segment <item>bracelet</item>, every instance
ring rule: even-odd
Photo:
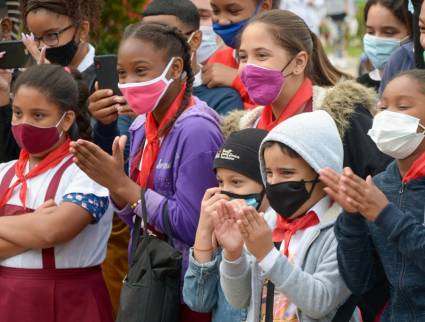
[[[198,252],[211,252],[215,249],[212,248],[208,249],[198,249],[200,248],[193,247],[194,250]]]
[[[135,210],[140,203],[141,203],[141,199],[139,199],[139,200],[131,205],[130,206],[131,209],[134,210]]]

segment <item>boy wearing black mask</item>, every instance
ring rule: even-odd
[[[279,214],[274,230],[270,229],[263,215],[258,213],[253,207],[235,207],[227,202],[218,213],[219,223],[215,229],[217,240],[224,246],[223,257],[220,269],[221,284],[227,299],[234,307],[248,307],[248,322],[263,321],[331,321],[337,309],[351,295],[339,273],[336,255],[337,243],[332,227],[340,211],[339,205],[333,203],[326,195],[323,184],[318,181],[318,172],[325,167],[341,170],[343,166],[343,146],[336,126],[330,115],[323,111],[316,111],[297,115],[285,121],[272,130],[262,143],[260,150],[260,161],[263,181],[266,186],[266,194],[272,208]],[[239,238],[243,242],[249,253],[234,240]]]

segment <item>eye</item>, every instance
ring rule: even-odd
[[[273,175],[272,171],[268,170],[266,170],[266,175],[267,177],[271,177]]]
[[[34,118],[39,120],[45,117],[45,115],[41,113],[37,112],[38,113],[34,113]]]
[[[22,112],[17,110],[13,110],[13,115],[18,118],[22,117]]]
[[[143,76],[145,74],[146,70],[146,68],[142,68],[138,67],[140,68],[136,68],[136,74],[139,76]]]
[[[233,179],[232,182],[233,185],[237,186],[241,184],[241,181],[236,179]]]
[[[239,54],[238,57],[240,62],[246,63],[248,58],[249,57],[245,54]]]

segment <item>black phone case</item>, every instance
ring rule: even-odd
[[[116,68],[117,64],[117,59],[116,55],[102,55],[95,57],[95,62],[96,78],[98,82],[99,89],[110,89],[114,91],[114,95],[122,95],[118,87],[118,81],[119,81],[117,72]]]

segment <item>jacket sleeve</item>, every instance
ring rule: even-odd
[[[243,254],[238,260],[232,262],[228,261],[223,257],[220,267],[220,283],[227,301],[235,308],[241,309],[249,307],[252,292],[251,287],[251,276],[252,272],[251,263],[249,259],[249,256],[245,250]]]
[[[380,214],[375,222],[376,225],[381,228],[389,241],[395,244],[400,253],[414,263],[425,273],[425,230],[424,223],[419,221],[414,217],[403,212],[392,203],[389,203]]]
[[[349,289],[356,295],[361,295],[372,289],[377,283],[385,278],[383,269],[370,236],[366,220],[358,214],[350,214],[343,212],[338,218],[334,228],[335,234],[337,238],[338,244],[337,252],[339,269],[342,276]]]
[[[203,122],[195,122],[191,124],[181,124],[188,128],[179,136],[178,147],[174,163],[181,163],[176,165],[177,169],[173,172],[174,179],[172,183],[174,192],[173,195],[165,196],[151,189],[147,190],[145,195],[149,222],[163,233],[165,230],[162,216],[164,204],[167,203],[172,234],[174,238],[189,246],[193,245],[199,218],[201,202],[204,194],[207,189],[217,186],[217,181],[213,169],[213,162],[215,155],[223,141],[219,128]],[[202,144],[200,144],[200,138],[202,138]]]
[[[303,313],[313,319],[320,319],[336,310],[351,294],[339,273],[336,251],[337,247],[337,242],[334,236],[333,231],[329,230],[329,234],[320,254],[316,270],[313,274],[305,272],[301,268],[290,263],[287,257],[281,254],[275,249],[272,250],[277,253],[276,261],[268,272],[265,272],[265,276],[275,284],[276,290],[286,295],[290,301],[294,303]]]
[[[215,253],[211,262],[201,264],[196,261],[193,255],[193,248],[190,252],[188,269],[185,275],[183,286],[183,294],[184,302],[188,305],[191,310],[198,312],[209,313],[217,306],[218,298],[218,288],[220,287],[219,264],[221,260],[221,255],[217,252]]]

